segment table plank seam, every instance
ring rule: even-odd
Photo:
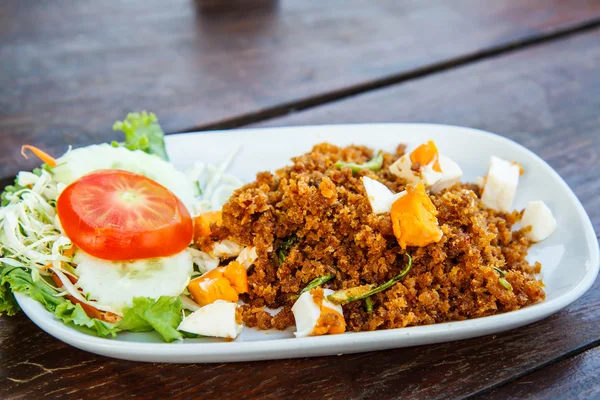
[[[507,379],[496,383],[478,391],[463,397],[463,400],[472,400],[479,399],[487,393],[504,386],[514,381],[534,373],[550,366],[561,362],[567,360],[587,351],[600,346],[600,338],[587,344],[577,347],[559,356],[554,358],[516,374]]]
[[[372,91],[381,89],[450,70],[462,67],[488,59],[527,49],[534,46],[547,43],[590,31],[600,27],[600,16],[589,20],[550,32],[536,34],[488,48],[482,49],[453,58],[420,67],[410,71],[388,76],[317,95],[252,112],[216,122],[199,125],[185,129],[179,132],[168,132],[172,133],[189,133],[210,130],[233,129],[279,117],[292,113],[309,109],[346,99]]]

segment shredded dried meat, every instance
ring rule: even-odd
[[[438,220],[444,235],[440,241],[424,247],[410,247],[402,251],[394,235],[390,215],[373,215],[360,178],[366,175],[383,183],[394,192],[404,190],[404,183],[389,172],[387,167],[404,152],[404,145],[399,145],[396,154],[384,153],[383,169],[376,172],[365,170],[353,174],[349,169],[336,169],[333,164],[339,160],[359,164],[371,160],[374,150],[361,146],[338,147],[325,143],[315,146],[311,152],[293,159],[293,164],[273,173],[265,172],[259,173],[256,180],[236,191],[223,208],[224,232],[240,244],[256,247],[258,259],[247,275],[250,289],[244,300],[249,304],[242,309],[245,325],[266,329],[282,329],[295,323],[289,309],[302,289],[313,279],[325,275],[336,274],[325,286],[337,290],[368,284],[381,284],[398,274],[405,265],[407,251],[413,258],[413,268],[406,277],[389,289],[373,296],[373,312],[367,312],[363,302],[357,301],[344,305],[344,314],[349,330],[360,331],[428,324],[481,317],[514,310],[544,300],[543,283],[533,275],[540,270],[539,264],[531,266],[525,259],[530,244],[521,231],[512,231],[512,227],[520,218],[519,213],[505,214],[482,207],[478,186],[471,184],[460,184],[430,197],[438,211]],[[498,282],[500,277],[494,267],[501,269],[513,290],[508,290]],[[284,307],[281,313],[273,317],[262,309],[266,307],[273,308]]]

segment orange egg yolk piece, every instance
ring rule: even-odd
[[[191,281],[188,285],[188,289],[195,302],[201,306],[209,305],[217,300],[222,300],[230,302],[237,302],[240,294],[248,291],[248,286],[246,270],[242,264],[234,261],[225,267],[219,267]]]
[[[221,211],[212,211],[210,212],[205,212],[199,215],[194,218],[194,240],[196,241],[200,238],[208,238],[211,234],[211,224],[222,225],[222,215]]]
[[[442,172],[441,167],[439,163],[439,156],[437,147],[434,142],[430,140],[416,148],[410,155],[410,159],[413,164],[427,165],[433,162],[432,170],[439,172]]]
[[[244,293],[248,292],[248,287],[247,272],[245,267],[240,263],[236,261],[232,261],[224,268],[223,273],[224,277],[227,278],[233,288],[239,293]]]
[[[324,293],[322,288],[316,288],[310,292],[316,305],[320,306],[320,316],[310,335],[315,336],[327,334],[340,334],[345,332],[346,328],[346,323],[344,317],[336,310],[326,306],[324,303]]]
[[[437,242],[441,239],[443,234],[440,228],[436,217],[437,211],[429,196],[428,196],[422,183],[420,183],[415,186],[408,186],[406,194],[395,201],[392,206],[391,211],[391,218],[393,226],[393,230],[400,246],[404,249],[408,246],[425,246],[431,243]]]
[[[325,306],[321,304],[321,314],[318,320],[316,325],[313,329],[311,335],[338,334],[344,333],[346,329],[346,325],[345,321],[343,317],[340,313],[335,310]]]
[[[215,227],[222,225],[222,215],[221,211],[212,211],[208,212],[205,212],[199,215],[194,218],[194,241],[202,251],[211,252],[214,244],[214,240],[212,237],[214,233],[213,231]]]

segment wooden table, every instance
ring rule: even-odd
[[[592,219],[597,233],[600,229],[600,0],[455,0],[378,0],[297,0],[232,2],[228,7],[209,7],[189,0],[101,1],[66,1],[4,0],[0,6],[0,176],[5,184],[20,170],[36,166],[20,157],[21,144],[35,144],[59,155],[70,145],[79,146],[116,139],[110,125],[129,111],[148,109],[156,112],[168,133],[235,127],[369,122],[427,122],[463,125],[497,132],[532,149],[554,167],[575,191]],[[43,333],[24,316],[0,317],[0,398],[180,397],[361,398],[590,398],[600,396],[600,288],[597,281],[591,290],[565,310],[535,324],[501,334],[449,343],[336,357],[211,365],[147,364],[107,359],[72,348]]]

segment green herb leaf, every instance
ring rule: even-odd
[[[125,143],[119,143],[112,142],[112,146],[120,145],[130,150],[141,150],[150,154],[154,154],[167,161],[168,157],[165,146],[164,137],[164,133],[158,122],[157,116],[153,113],[144,111],[140,113],[129,113],[124,121],[116,121],[113,126],[113,131],[122,131],[125,136]]]
[[[506,273],[498,268],[496,267],[492,268],[500,275],[500,279],[499,277],[498,281],[502,287],[503,286],[506,290],[512,290],[513,289],[511,284],[505,279]]]
[[[280,265],[284,263],[285,259],[291,248],[292,247],[297,243],[299,239],[298,240],[297,236],[293,235],[283,241],[279,247],[277,251],[277,253],[280,263]]]
[[[374,287],[374,285],[366,285],[361,287],[342,290],[338,291],[327,297],[328,300],[336,304],[345,304],[357,300],[361,300],[383,291],[393,286],[397,282],[407,275],[412,266],[412,257],[407,253],[408,261],[406,268],[399,274],[382,285]],[[360,290],[361,294],[356,294],[356,289],[363,288],[366,290]]]
[[[371,313],[373,310],[373,306],[372,299],[371,297],[367,297],[366,299],[365,297],[365,306],[367,313]]]
[[[335,304],[343,304],[360,299],[363,299],[372,290],[377,286],[372,284],[365,285],[354,287],[337,291],[327,297],[329,301],[333,302]]]
[[[304,293],[322,285],[335,277],[335,275],[325,275],[327,276],[318,277],[310,281],[308,285],[303,289],[301,290],[300,294]]]
[[[354,174],[364,169],[368,169],[374,171],[378,171],[382,168],[383,160],[383,153],[380,152],[370,160],[368,162],[361,164],[351,163],[339,161],[334,164],[334,167],[338,169],[346,168],[350,168]]]
[[[505,278],[501,277],[498,281],[506,290],[508,290],[512,291],[512,286]]]
[[[119,329],[135,332],[144,332],[156,330],[167,343],[182,338],[181,334],[177,329],[182,319],[182,303],[180,297],[161,296],[158,300],[142,297],[133,298],[133,306],[123,309],[123,318],[117,325]]]

